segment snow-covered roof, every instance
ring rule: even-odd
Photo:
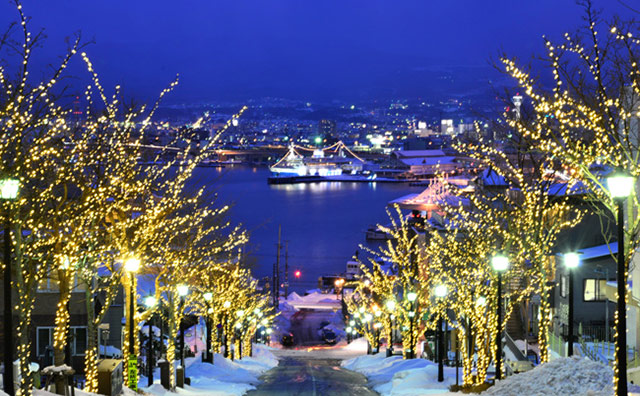
[[[581,260],[585,260],[602,257],[609,256],[613,253],[613,254],[617,254],[618,250],[618,246],[617,242],[610,244],[610,245],[606,244],[583,249],[580,249],[581,255]]]
[[[617,254],[618,250],[617,242],[610,244],[605,244],[597,246],[579,249],[580,259],[582,261],[604,257],[609,256],[613,253],[613,254]],[[558,254],[558,256],[562,256],[562,254]]]
[[[479,177],[482,182],[484,186],[507,187],[508,183],[505,178],[494,171],[493,168],[490,167],[485,169]]]
[[[428,157],[441,157],[445,156],[444,151],[440,150],[399,150],[392,153],[398,158],[403,159],[407,158]]]
[[[429,157],[407,158],[401,158],[400,161],[406,165],[411,166],[430,165],[445,164],[449,164],[454,163],[456,157],[450,156],[442,156],[440,157]]]

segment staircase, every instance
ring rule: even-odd
[[[525,335],[522,316],[522,309],[521,304],[517,303],[513,307],[512,312],[507,322],[505,328],[508,335],[514,340],[525,340]]]

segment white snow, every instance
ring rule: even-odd
[[[511,396],[519,396],[528,395],[533,396],[554,395],[568,395],[601,396],[613,394],[613,372],[611,368],[585,358],[575,356],[567,358],[559,358],[538,366],[533,370],[512,376],[500,381],[494,386],[482,394],[484,395]]]
[[[340,296],[335,294],[325,294],[315,290],[303,296],[299,296],[296,292],[291,293],[287,299],[281,299],[280,305],[281,304],[286,301],[291,306],[297,309],[306,308],[306,309],[327,310],[332,310],[339,309],[341,306]]]
[[[405,395],[409,396],[432,395],[458,395],[447,390],[455,382],[455,368],[444,367],[444,382],[437,382],[437,376],[438,368],[436,364],[424,359],[403,359],[399,356],[386,357],[385,352],[373,355],[364,355],[341,362],[342,367],[364,374],[369,380],[369,386],[382,395],[395,396]]]
[[[219,354],[214,354],[214,364],[203,363],[199,357],[185,359],[186,374],[191,380],[191,385],[187,385],[182,389],[177,389],[180,395],[234,396],[239,396],[253,389],[260,382],[258,378],[264,372],[278,365],[277,359],[271,352],[272,348],[262,345],[254,345],[253,357],[248,357],[238,360],[232,361]],[[157,396],[173,396],[177,394],[164,389],[157,379],[151,387],[143,387],[148,383],[145,377],[140,378],[140,389],[145,392]]]

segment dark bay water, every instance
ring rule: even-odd
[[[365,231],[369,225],[389,222],[385,209],[388,202],[403,195],[423,190],[419,187],[411,187],[406,184],[362,183],[321,183],[282,185],[267,185],[269,172],[267,168],[229,167],[224,169],[213,168],[197,168],[194,172],[194,183],[207,186],[208,190],[217,192],[219,204],[234,204],[231,214],[231,222],[242,223],[250,233],[250,243],[247,252],[254,263],[254,275],[260,278],[272,275],[272,268],[276,258],[276,246],[278,238],[278,225],[282,226],[282,240],[289,242],[289,275],[291,290],[300,291],[317,286],[318,276],[336,274],[344,272],[346,263],[353,255],[360,244],[365,242]],[[294,270],[300,270],[303,275],[297,281],[293,276]],[[284,257],[281,262],[281,269],[284,270]]]

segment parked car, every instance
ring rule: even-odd
[[[282,336],[281,344],[286,347],[290,347],[294,345],[294,338],[292,333],[289,333]]]
[[[325,343],[332,345],[336,343],[337,342],[337,338],[336,334],[332,331],[328,329],[323,329],[322,333],[322,337]]]

